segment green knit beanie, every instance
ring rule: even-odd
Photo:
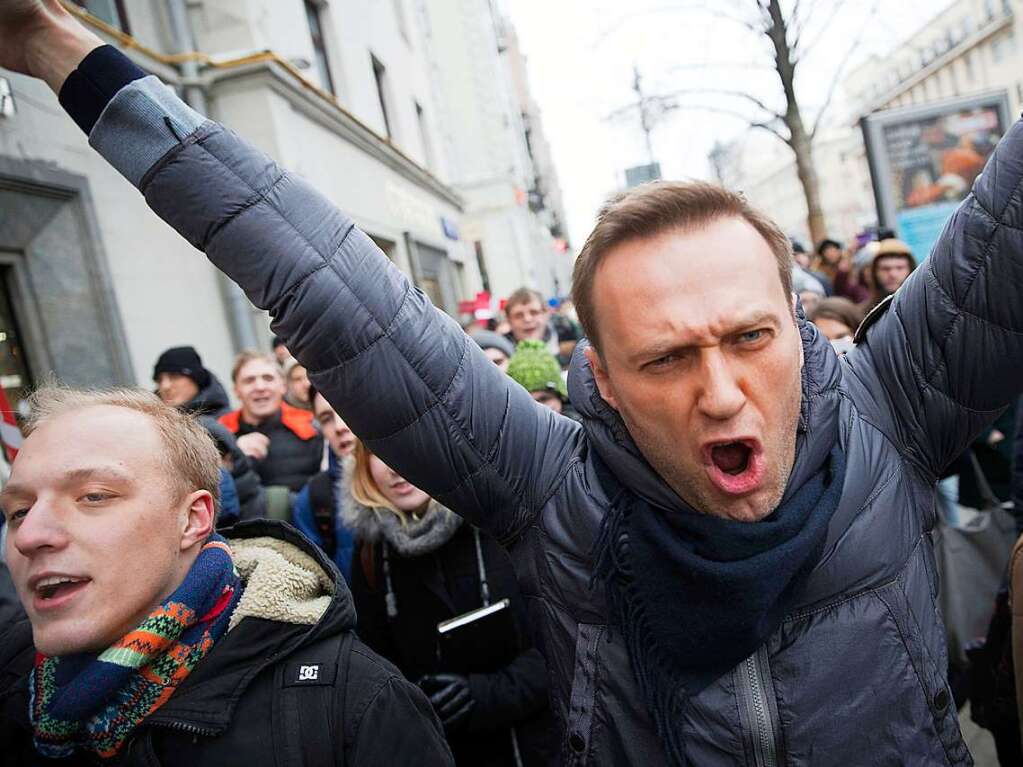
[[[543,342],[535,340],[523,340],[517,346],[515,352],[508,362],[507,375],[520,384],[529,392],[546,391],[556,392],[566,401],[568,397],[567,388],[557,359],[552,355]]]

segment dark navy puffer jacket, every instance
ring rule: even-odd
[[[552,705],[563,726],[562,749],[569,765],[659,765],[666,761],[636,685],[620,635],[610,627],[602,588],[590,588],[590,554],[609,500],[593,465],[599,455],[623,485],[670,513],[680,501],[641,456],[620,419],[600,398],[581,353],[574,358],[569,387],[583,424],[557,416],[500,373],[451,319],[438,311],[347,217],[306,184],[223,128],[194,114],[151,77],[125,87],[104,112],[89,141],[142,190],[151,207],[244,288],[251,301],[273,314],[275,331],[308,369],[312,380],[371,449],[417,486],[509,546],[551,673]],[[839,439],[848,460],[843,498],[832,520],[826,546],[796,607],[759,651],[698,695],[680,721],[692,765],[842,765],[971,765],[945,680],[946,654],[936,597],[936,576],[929,533],[935,519],[933,486],[938,473],[1023,387],[1023,127],[1017,126],[1004,139],[970,197],[954,215],[931,257],[913,274],[856,349],[840,360],[812,326],[800,323],[805,354],[802,413],[788,494],[801,485]]]

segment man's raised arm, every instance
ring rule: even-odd
[[[847,357],[852,369],[887,414],[883,421],[895,424],[895,433],[889,435],[925,469],[936,475],[1023,390],[1023,132],[1023,122],[1017,122],[999,143],[969,197],[957,208],[930,256],[897,291],[887,312],[868,330],[864,341]]]
[[[194,112],[153,76],[147,77],[118,52],[88,33],[53,0],[5,2],[0,7],[0,65],[45,78],[78,123],[89,133],[90,144],[143,193],[151,208],[244,289],[251,301],[272,314],[274,330],[309,371],[311,380],[373,451],[417,486],[501,539],[512,539],[526,527],[571,464],[581,439],[578,425],[543,408],[492,364],[451,318],[436,309],[353,223],[320,194],[226,129]]]

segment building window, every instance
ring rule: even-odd
[[[93,16],[128,34],[131,32],[124,6],[123,0],[74,0],[75,4],[81,7]]]
[[[418,102],[414,102],[415,111],[425,167],[431,171],[435,170],[433,145],[431,141],[428,127],[423,108]]]
[[[386,137],[393,140],[393,132],[392,119],[388,105],[390,100],[389,87],[389,82],[387,76],[386,67],[371,53],[371,60],[378,97],[384,124]]]
[[[1008,32],[992,40],[991,45],[991,53],[993,62],[997,64],[1003,62],[1011,53],[1015,47],[1015,35],[1010,29]]]
[[[484,256],[483,245],[481,241],[477,240],[472,243],[477,263],[477,266],[481,279],[483,290],[489,293],[491,289],[489,276]]]
[[[384,254],[388,259],[394,262],[396,249],[396,243],[392,240],[369,233],[368,235]]]
[[[313,0],[305,0],[305,9],[314,53],[315,65],[322,88],[332,94],[336,95],[331,75],[321,21],[321,6]]]
[[[9,404],[15,411],[20,412],[19,403],[26,398],[33,385],[33,381],[23,348],[17,321],[11,299],[11,284],[12,280],[11,267],[5,267],[0,273],[0,386],[3,390]]]

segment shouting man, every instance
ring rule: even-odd
[[[630,191],[606,204],[577,261],[573,293],[587,337],[574,356],[568,390],[583,424],[556,415],[497,369],[451,319],[439,312],[346,216],[308,186],[219,125],[190,110],[171,91],[77,27],[54,1],[0,21],[0,64],[45,78],[99,151],[144,194],[149,205],[274,315],[274,328],[308,370],[312,381],[371,450],[411,482],[504,542],[513,554],[551,673],[552,705],[561,721],[565,764],[774,765],[970,765],[946,679],[947,662],[930,545],[935,477],[1023,387],[1023,202],[1014,191],[1023,180],[1023,127],[1009,132],[928,259],[868,322],[858,347],[840,360],[822,335],[793,309],[790,245],[777,226],[733,193],[702,183],[656,183]]]

